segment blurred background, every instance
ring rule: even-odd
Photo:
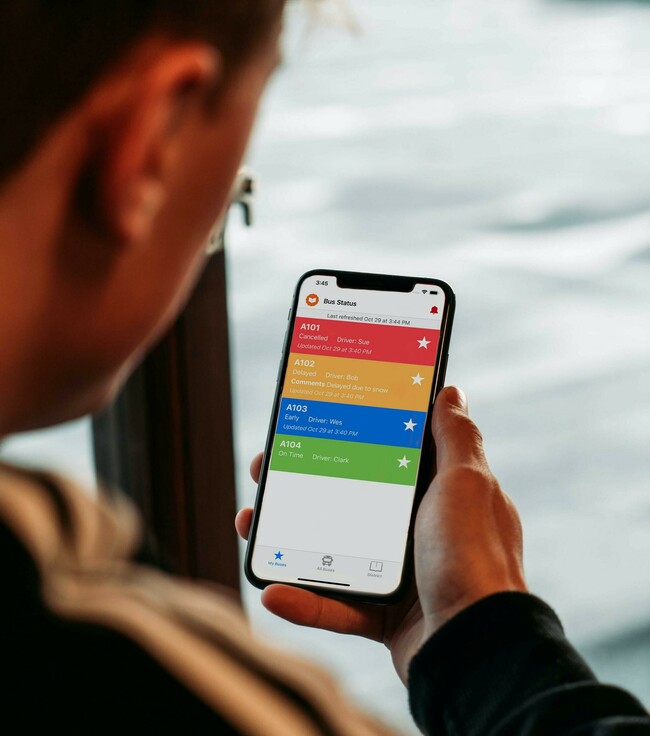
[[[247,473],[249,459],[264,445],[288,307],[296,280],[304,270],[323,267],[441,277],[457,292],[458,308],[447,379],[468,393],[472,413],[484,433],[491,466],[520,509],[524,525],[526,562],[530,588],[555,606],[573,640],[602,678],[629,688],[650,706],[650,189],[650,3],[531,0],[352,0],[347,4],[361,31],[349,33],[341,6],[330,0],[317,20],[299,6],[289,9],[284,65],[269,91],[248,161],[260,178],[255,227],[248,231],[233,216],[229,236],[230,306],[240,504],[251,504],[256,490]],[[405,694],[381,645],[292,627],[262,611],[257,592],[244,583],[246,606],[263,637],[296,648],[326,665],[370,708],[407,733],[417,733],[409,718]],[[80,422],[57,430],[15,438],[3,445],[3,457],[54,465],[92,484],[93,476],[88,423]]]

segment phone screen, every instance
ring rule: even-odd
[[[258,516],[249,562],[252,573],[262,581],[284,582],[378,596],[390,595],[400,585],[424,440],[435,381],[441,331],[447,298],[444,289],[431,284],[416,284],[410,292],[341,288],[332,275],[309,275],[299,289],[286,349],[286,367],[279,377],[279,399],[262,492],[258,500]]]

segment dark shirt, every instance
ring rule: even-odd
[[[171,576],[140,560],[142,532],[132,505],[122,497],[94,499],[65,481],[0,465],[0,561],[2,576],[0,615],[0,700],[3,716],[2,733],[118,733],[149,732],[264,736],[319,735],[344,736],[389,736],[393,731],[353,706],[326,673],[314,665],[269,646],[250,631],[241,610],[227,595],[204,585]]]
[[[0,524],[0,557],[3,573],[3,602],[0,609],[0,697],[5,723],[18,723],[21,728],[14,733],[48,733],[57,723],[78,732],[82,730],[119,733],[138,728],[157,729],[184,722],[197,731],[228,735],[236,733],[223,719],[134,642],[105,626],[83,622],[68,621],[49,612],[41,598],[39,576],[33,561],[8,528]]]
[[[423,732],[437,736],[631,736],[635,734],[650,734],[650,716],[637,700],[622,689],[599,683],[589,667],[566,639],[557,616],[543,601],[531,595],[520,593],[500,593],[479,601],[443,626],[425,645],[414,659],[410,669],[410,702],[414,718]]]

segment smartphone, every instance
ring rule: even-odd
[[[412,573],[412,532],[418,504],[431,478],[432,442],[429,425],[433,402],[444,382],[455,304],[454,291],[439,279],[318,270],[302,275],[295,292],[279,371],[275,399],[245,561],[245,571],[250,583],[262,588],[272,583],[288,583],[337,597],[385,604],[400,599]]]

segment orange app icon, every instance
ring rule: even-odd
[[[318,305],[320,300],[318,295],[316,294],[309,294],[306,298],[306,302],[309,307],[314,307]]]

